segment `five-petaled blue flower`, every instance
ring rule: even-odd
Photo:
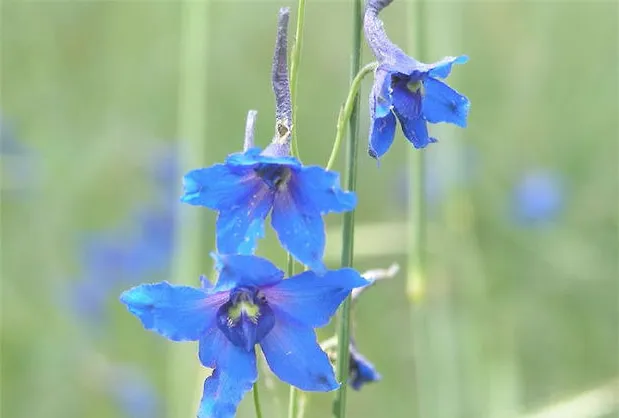
[[[379,158],[387,152],[393,142],[397,116],[405,136],[417,149],[437,141],[428,134],[427,122],[434,123],[447,122],[462,127],[466,126],[470,103],[468,99],[439,80],[448,77],[453,64],[463,64],[469,59],[465,56],[449,57],[432,64],[424,64],[408,56],[388,38],[378,17],[378,12],[391,2],[382,0],[371,0],[367,2],[364,24],[367,42],[372,49],[379,62],[370,96],[370,128],[368,153],[375,158]]]
[[[272,209],[271,222],[283,247],[299,261],[319,273],[326,271],[322,261],[325,245],[325,233],[322,215],[331,212],[351,211],[356,206],[356,194],[342,190],[339,185],[339,175],[317,166],[303,166],[298,159],[286,155],[266,153],[270,148],[262,152],[257,148],[251,148],[244,152],[229,155],[224,163],[192,171],[185,175],[183,202],[207,207],[219,212],[216,226],[217,248],[220,253],[253,254],[257,239],[264,236],[264,220]]]
[[[350,354],[349,367],[349,377],[352,388],[359,391],[365,383],[369,383],[381,380],[381,375],[377,372],[372,363],[371,363],[363,356],[359,353],[354,344],[351,343],[349,349]]]
[[[348,268],[327,272],[322,278],[310,270],[283,281],[283,273],[267,260],[255,256],[241,255],[221,255],[215,256],[219,279],[214,287],[204,280],[202,288],[172,285],[166,282],[140,285],[123,293],[121,300],[141,321],[145,328],[152,330],[173,341],[199,341],[199,359],[204,366],[214,369],[213,374],[206,379],[198,418],[225,418],[234,416],[238,404],[257,379],[255,344],[259,344],[270,368],[280,379],[305,391],[331,391],[338,387],[329,359],[317,342],[313,328],[325,326],[340,304],[353,289],[369,283],[355,271]]]

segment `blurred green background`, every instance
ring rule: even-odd
[[[360,351],[374,363],[384,379],[349,395],[349,417],[484,418],[619,417],[617,216],[618,190],[618,7],[616,2],[438,2],[427,6],[427,60],[466,53],[471,62],[455,68],[449,83],[472,100],[469,128],[431,127],[440,142],[426,149],[430,177],[440,184],[440,197],[429,205],[429,279],[426,294],[427,328],[412,331],[405,290],[406,271],[366,293],[354,311],[354,334]],[[140,399],[121,390],[127,366],[136,369],[151,386],[158,405],[161,418],[169,402],[187,402],[190,417],[201,386],[194,343],[174,344],[148,332],[118,303],[119,292],[141,281],[169,280],[196,285],[199,273],[210,274],[215,215],[204,208],[184,207],[171,196],[175,212],[191,226],[175,236],[201,243],[195,264],[189,265],[187,252],[151,275],[115,285],[104,297],[105,319],[92,322],[74,309],[67,297],[84,274],[80,236],[128,227],[118,240],[131,240],[130,212],[137,207],[149,208],[162,192],[152,177],[162,151],[182,158],[174,181],[180,195],[181,173],[216,162],[242,147],[246,111],[258,109],[257,141],[265,147],[273,133],[274,102],[270,84],[270,67],[278,7],[297,5],[291,1],[210,1],[208,5],[167,1],[4,1],[1,6],[1,121],[28,150],[27,155],[2,155],[2,398],[1,417],[139,417],[118,398]],[[332,146],[338,110],[347,93],[351,38],[350,1],[308,1],[299,87],[298,126],[300,154],[306,164],[325,164]],[[363,84],[355,267],[361,271],[406,262],[406,156],[414,151],[400,134],[380,165],[365,155],[370,79]],[[562,210],[549,223],[529,225],[513,221],[512,190],[524,173],[540,168],[559,173],[565,185]],[[414,56],[407,1],[398,0],[382,14],[391,38]],[[261,370],[265,417],[285,417],[287,389]],[[305,417],[329,417],[331,394],[310,394]],[[327,262],[337,267],[340,216],[330,214]],[[258,251],[283,267],[285,258],[271,230]],[[425,379],[416,379],[412,338],[423,338]],[[253,417],[250,395],[239,408],[239,417]],[[363,63],[373,60],[365,47]],[[416,412],[420,401],[427,412]]]

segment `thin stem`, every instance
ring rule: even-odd
[[[288,414],[288,418],[297,418],[298,416],[298,409],[299,405],[298,396],[299,392],[294,386],[290,386],[289,397]]]
[[[207,112],[206,92],[208,67],[206,49],[208,42],[208,1],[196,2],[188,0],[182,3],[180,73],[178,99],[178,138],[183,138],[179,145],[179,168],[183,170],[204,166],[207,149],[205,138],[206,124],[204,117]],[[203,271],[204,249],[205,245],[204,237],[210,235],[202,212],[188,205],[179,204],[177,212],[175,244],[172,276],[180,282],[186,280],[197,280]],[[200,397],[202,385],[196,385],[195,390],[187,390],[187,382],[202,381],[201,368],[194,360],[193,347],[184,345],[171,344],[169,349],[168,370],[168,393],[170,397],[167,403],[166,416],[184,418],[195,417],[196,397]],[[178,175],[179,180],[184,173],[181,170]]]
[[[357,99],[361,84],[361,82],[366,75],[374,71],[378,67],[378,62],[372,62],[372,63],[365,65],[357,74],[353,80],[347,97],[344,105],[341,109],[338,118],[336,130],[336,135],[331,153],[325,169],[329,170],[332,168],[336,160],[342,139],[346,132],[347,124],[351,116],[353,109],[358,101]]]
[[[414,403],[417,410],[416,416],[420,418],[435,416],[436,411],[428,411],[428,405],[433,395],[430,391],[433,384],[432,370],[429,365],[430,359],[423,357],[430,352],[428,337],[428,313],[424,306],[426,290],[426,230],[427,226],[426,209],[425,153],[421,150],[410,149],[409,154],[409,166],[411,183],[409,197],[409,239],[410,244],[407,263],[407,286],[406,291],[410,306],[412,332],[414,365]],[[410,44],[417,59],[421,61],[425,60],[425,45],[423,40],[426,29],[424,16],[425,12],[425,6],[423,0],[418,0],[413,3],[409,3],[407,9],[409,21],[415,25],[416,31],[410,31]]]
[[[337,392],[334,407],[334,416],[338,418],[344,418],[346,414],[347,384],[349,368],[350,317],[352,300],[350,294],[342,305],[338,319],[337,379],[342,385]],[[349,121],[349,138],[347,150],[345,177],[346,188],[350,191],[356,191],[358,140],[358,121],[359,96],[357,95],[354,101]],[[353,0],[352,16],[353,22],[353,36],[351,60],[351,85],[360,69],[362,28],[362,0]],[[354,211],[344,213],[343,219],[343,239],[341,263],[343,267],[352,267],[354,247]]]
[[[262,418],[261,406],[260,399],[258,384],[258,382],[255,382],[253,386],[253,397],[255,410],[256,418]]]
[[[301,52],[303,34],[305,11],[305,6],[306,0],[299,0],[297,10],[297,18],[295,36],[295,41],[291,55],[290,88],[291,92],[293,116],[291,137],[292,145],[292,155],[298,158],[299,154],[297,136],[297,114],[296,110],[297,98],[297,91],[299,68]]]

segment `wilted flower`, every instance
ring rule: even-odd
[[[387,37],[382,23],[377,14],[393,0],[368,0],[364,20],[364,28],[367,41],[379,62],[370,96],[370,114],[371,120],[368,152],[373,158],[378,158],[385,154],[392,144],[395,135],[396,117],[399,121],[405,136],[417,149],[437,141],[428,134],[427,122],[433,123],[446,122],[462,127],[466,126],[470,103],[468,99],[439,80],[448,77],[453,64],[463,64],[469,59],[465,56],[447,57],[433,64],[422,63],[407,55]]]
[[[350,354],[349,367],[349,376],[351,387],[356,390],[360,390],[365,383],[369,383],[381,380],[381,375],[376,371],[372,363],[371,363],[363,356],[357,350],[355,345],[351,343],[349,350]]]
[[[339,387],[327,356],[317,343],[313,328],[324,326],[353,288],[369,284],[357,272],[348,268],[326,272],[325,277],[318,277],[315,272],[307,271],[283,281],[284,274],[267,260],[255,256],[239,255],[214,255],[219,276],[217,283],[212,288],[205,279],[202,288],[172,285],[166,282],[141,285],[123,293],[121,300],[141,321],[145,328],[152,330],[173,341],[199,341],[199,357],[202,365],[214,369],[213,373],[205,382],[203,395],[198,416],[202,418],[222,418],[234,416],[238,403],[257,379],[255,345],[259,343],[270,368],[280,379],[305,391],[330,391]]]

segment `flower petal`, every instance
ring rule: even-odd
[[[292,167],[290,168],[300,167],[301,165],[300,161],[294,157],[289,156],[277,157],[262,154],[259,148],[253,148],[244,153],[237,153],[229,155],[226,160],[226,164],[232,167],[245,168],[252,168],[258,165],[265,164],[282,165]]]
[[[260,186],[254,188],[254,193],[239,205],[221,210],[216,222],[217,248],[220,253],[227,253],[252,254],[255,250],[258,238],[264,238],[264,221],[273,205],[273,194],[269,189],[267,185],[260,181]]]
[[[333,271],[329,271],[322,277],[317,276],[314,272],[308,271],[282,281],[274,286],[262,289],[269,304],[278,310],[284,312],[304,325],[312,327],[321,327],[326,325],[341,303],[350,293],[353,288],[365,286],[370,283],[354,270],[350,268],[345,268]]]
[[[290,181],[287,186],[281,188],[275,197],[273,211],[271,217],[271,223],[278,235],[279,241],[286,250],[299,261],[314,270],[320,273],[325,271],[325,267],[322,261],[325,245],[325,236],[324,223],[319,212],[311,212],[311,208],[305,207],[304,203]]]
[[[262,181],[251,168],[239,167],[233,167],[226,164],[217,164],[210,167],[193,170],[186,174],[183,179],[184,194],[181,198],[182,202],[194,205],[204,206],[216,210],[223,210],[238,206],[244,206],[262,185]]]
[[[302,168],[295,173],[288,184],[289,189],[294,195],[297,202],[303,202],[300,207],[311,213],[317,213],[325,214],[329,212],[343,212],[352,210],[356,205],[357,201],[355,193],[343,191],[340,186],[340,178],[338,173],[325,170],[324,168],[316,166],[311,166]]]
[[[334,375],[333,369],[326,353],[319,347],[313,329],[296,321],[284,312],[274,309],[277,320],[276,325],[260,344],[268,364],[272,371],[283,381],[306,391],[331,391],[339,387]]]
[[[349,348],[350,354],[350,375],[349,377],[352,388],[359,391],[364,384],[380,380],[381,376],[376,370],[372,363],[371,363],[363,356],[358,352],[352,343]]]
[[[396,119],[393,113],[391,111],[383,117],[370,119],[368,154],[373,158],[377,159],[383,156],[388,151],[392,144],[395,137]]]
[[[450,56],[446,57],[439,61],[432,64],[425,64],[425,66],[429,67],[428,75],[431,77],[446,78],[450,74],[451,70],[453,64],[465,64],[468,60],[468,56],[463,55],[456,57]]]
[[[138,317],[146,329],[152,330],[173,341],[198,340],[215,322],[217,309],[228,300],[227,292],[209,294],[203,290],[185,286],[172,285],[167,282],[152,284],[144,284],[133,288],[123,293],[120,299],[127,307],[129,311]]]
[[[229,290],[238,286],[249,286],[260,287],[272,285],[281,281],[285,274],[269,261],[260,257],[248,255],[225,255],[210,253],[216,263],[215,267],[219,273],[219,277],[214,290],[221,291]]]
[[[405,81],[401,81],[394,85],[392,93],[395,113],[399,120],[405,137],[418,149],[423,148],[430,143],[437,142],[434,138],[429,138],[426,122],[421,115],[421,94],[418,90],[414,92],[410,90]]]
[[[254,348],[248,352],[236,347],[230,342],[217,330],[218,336],[212,345],[217,347],[216,353],[217,359],[215,368],[212,375],[205,379],[203,393],[197,418],[233,418],[239,404],[246,392],[250,391],[257,378],[256,356]],[[201,340],[200,347],[201,360],[203,344]]]
[[[424,116],[429,122],[433,123],[448,122],[464,128],[467,124],[467,118],[470,106],[470,103],[468,99],[439,80],[432,78],[428,78],[424,83],[425,93],[423,99],[422,107]]]

